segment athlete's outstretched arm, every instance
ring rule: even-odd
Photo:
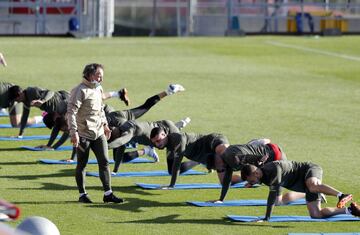
[[[180,168],[182,160],[183,157],[181,156],[177,156],[179,157],[175,157],[172,168],[172,174],[170,183],[169,187],[173,188],[174,187],[178,176],[180,171]]]
[[[229,189],[231,184],[231,182],[233,171],[231,168],[227,167],[225,171],[224,178],[223,178],[221,194],[219,200],[219,201],[223,201],[224,200]]]
[[[23,107],[23,111],[21,119],[19,134],[19,136],[22,136],[24,132],[24,130],[26,127],[28,119],[30,112],[30,107],[28,107],[24,102]]]
[[[279,187],[281,186],[270,186],[270,189],[267,201],[267,208],[264,220],[269,220],[271,216],[273,209],[274,208],[277,196],[279,193]]]

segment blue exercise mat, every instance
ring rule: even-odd
[[[73,149],[73,147],[71,146],[61,146],[56,149],[51,150],[47,149],[34,147],[30,146],[21,146],[21,148],[32,151],[68,151]]]
[[[51,137],[48,135],[36,135],[34,136],[23,136],[22,138],[14,137],[0,137],[0,141],[21,141],[38,140],[47,140]]]
[[[158,176],[170,176],[167,171],[163,171],[159,170],[161,171],[152,171],[134,172],[120,172],[115,175],[112,175],[112,177],[139,177]],[[204,175],[208,173],[193,170],[189,170],[184,173],[179,175]],[[91,176],[99,177],[99,173],[95,172],[86,172],[86,175]]]
[[[190,184],[176,184],[174,188],[175,189],[217,189],[221,188],[221,185],[220,184],[212,183],[192,183]],[[163,185],[157,184],[152,184],[140,183],[136,183],[136,185],[144,189],[159,189],[160,185],[161,186]],[[231,186],[231,188],[245,188],[245,183],[243,182]],[[254,185],[253,187],[258,187],[258,185]]]
[[[38,124],[34,124],[26,126],[26,128],[42,128],[46,127],[44,123],[40,123]],[[11,124],[0,124],[0,128],[20,128],[18,127],[12,127]]]
[[[360,235],[360,232],[355,232],[353,233],[288,233],[288,235]]]
[[[42,163],[47,164],[58,164],[69,165],[73,165],[77,164],[77,161],[69,162],[62,160],[44,159],[43,159],[38,160]],[[137,158],[133,160],[128,162],[123,162],[131,164],[130,163],[134,164],[139,163],[155,163],[153,162],[155,161],[144,158]],[[96,159],[92,159],[88,161],[88,164],[97,164],[97,160]],[[115,162],[112,160],[110,160],[109,163],[112,164]]]
[[[325,222],[346,221],[360,221],[360,218],[355,217],[351,215],[343,214],[339,215],[336,215],[328,218],[318,219],[314,219],[309,216],[272,216],[269,221],[270,222]],[[228,215],[227,217],[234,221],[239,222],[253,222],[260,219],[264,218],[265,217],[251,216],[244,216],[232,215]]]
[[[266,206],[267,204],[267,200],[257,200],[253,199],[255,200],[235,200],[225,201],[222,203],[203,202],[197,201],[188,201],[187,203],[191,205],[202,207],[220,207],[239,206]],[[306,204],[306,200],[302,199],[299,199],[283,206],[296,205],[304,205]]]

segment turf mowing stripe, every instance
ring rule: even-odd
[[[276,46],[281,47],[290,48],[299,50],[304,51],[321,54],[324,55],[342,58],[344,59],[356,61],[360,61],[360,57],[352,56],[347,55],[338,53],[331,52],[315,49],[308,48],[300,46],[292,45],[278,42],[272,41],[266,41],[266,43]]]

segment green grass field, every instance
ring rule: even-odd
[[[105,64],[105,78],[103,84],[105,90],[117,90],[121,87],[128,87],[133,107],[142,104],[146,98],[165,89],[169,83],[180,83],[186,88],[185,92],[165,98],[141,119],[146,120],[170,119],[176,121],[187,116],[193,120],[184,131],[202,133],[218,132],[227,136],[232,144],[240,144],[257,137],[268,137],[283,147],[289,159],[300,161],[312,161],[321,165],[324,170],[323,181],[343,191],[353,193],[356,200],[360,203],[360,124],[360,37],[255,37],[233,38],[124,38],[80,40],[60,38],[6,38],[0,38],[0,50],[6,57],[9,67],[0,69],[1,81],[13,82],[22,86],[38,86],[54,90],[69,90],[81,81],[81,72],[86,63],[97,62]],[[20,145],[44,145],[47,141],[10,142],[0,141],[0,197],[16,204],[22,209],[21,219],[7,224],[14,227],[26,217],[36,215],[46,217],[55,223],[63,235],[72,234],[284,234],[291,232],[360,232],[359,222],[295,223],[233,223],[224,218],[228,214],[251,215],[261,216],[266,212],[264,207],[197,208],[186,205],[185,201],[204,201],[218,198],[221,190],[145,191],[134,186],[135,182],[168,184],[170,177],[129,178],[113,178],[112,183],[114,192],[128,201],[123,205],[102,204],[102,188],[99,178],[87,177],[87,190],[95,203],[88,205],[77,203],[78,193],[74,177],[74,166],[44,165],[37,161],[42,158],[63,159],[69,156],[71,152],[32,152],[19,150]],[[243,199],[266,199],[268,192],[267,186],[254,189],[230,190],[226,200]],[[166,170],[165,151],[158,151],[162,161],[158,164],[123,165],[121,171]],[[307,206],[276,207],[273,215],[307,215]],[[216,173],[204,176],[180,177],[177,183],[189,183],[194,182],[217,183]],[[25,135],[50,134],[48,129],[26,129]],[[18,129],[0,129],[1,136],[17,135]],[[118,100],[109,100],[109,104],[119,109],[126,109]],[[328,206],[334,206],[337,199],[328,197]],[[97,171],[97,165],[88,165],[88,171]],[[9,123],[8,118],[0,118],[0,123]],[[32,114],[40,114],[39,110],[33,107]],[[206,170],[200,166],[197,170]]]

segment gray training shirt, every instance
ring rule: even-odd
[[[306,192],[307,190],[305,183],[306,179],[310,177],[315,177],[321,180],[322,178],[322,171],[321,167],[313,163],[309,162],[298,162],[283,160],[266,163],[261,169],[263,173],[261,180],[262,183],[276,189],[276,188],[283,187],[293,191],[302,192]]]
[[[204,135],[192,133],[174,133],[168,135],[168,142],[166,146],[167,150],[167,158],[176,158],[180,156],[184,156],[191,160],[201,163],[207,166],[214,157],[216,145],[217,146],[220,144],[227,144],[228,140],[223,135],[214,133],[208,135]]]

